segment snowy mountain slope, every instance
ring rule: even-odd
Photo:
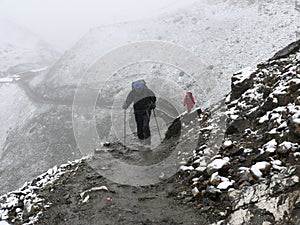
[[[28,96],[26,92],[17,82],[20,78],[24,78],[30,74],[38,75],[39,69],[45,69],[45,66],[49,66],[57,60],[60,54],[55,51],[46,43],[42,41],[36,36],[28,31],[8,21],[0,21],[0,74],[1,78],[0,89],[0,120],[1,124],[0,129],[0,157],[1,161],[0,170],[1,185],[0,190],[3,192],[10,190],[19,185],[22,179],[27,180],[26,176],[19,177],[17,174],[18,172],[27,174],[26,167],[29,161],[23,159],[30,156],[30,151],[26,147],[24,140],[20,141],[18,146],[14,146],[13,133],[19,138],[23,138],[27,135],[27,131],[23,133],[23,128],[27,126],[29,121],[33,120],[39,113],[43,113],[48,108],[38,105]],[[29,165],[34,165],[33,162]],[[36,175],[42,171],[40,170]],[[33,143],[37,141],[35,139]]]
[[[130,187],[112,182],[98,174],[88,164],[94,157],[52,168],[32,181],[27,183],[19,190],[0,196],[0,216],[7,221],[16,223],[37,221],[46,224],[50,222],[66,222],[72,224],[94,223],[100,221],[110,224],[137,224],[141,223],[148,224],[198,224],[194,220],[203,224],[255,224],[259,225],[272,224],[299,224],[300,148],[299,142],[300,132],[300,101],[299,97],[300,73],[299,69],[300,51],[300,40],[277,54],[274,58],[258,65],[254,72],[247,70],[240,71],[232,76],[232,90],[228,97],[203,113],[200,122],[195,113],[182,115],[178,120],[189,122],[184,125],[187,131],[181,138],[185,139],[190,138],[198,141],[197,149],[188,149],[195,155],[181,166],[177,175],[158,184],[144,187]],[[226,127],[220,127],[220,120],[224,120]],[[116,145],[111,144],[111,152],[115,150]],[[192,122],[200,126],[194,126]],[[186,182],[189,186],[183,186]],[[182,158],[184,154],[177,157]]]
[[[55,62],[59,58],[60,54],[52,49],[49,45],[41,40],[36,36],[28,31],[11,22],[7,21],[0,21],[0,37],[1,35],[0,44],[0,71],[4,72],[11,67],[21,64],[37,64],[40,66],[48,66]],[[26,69],[34,69],[38,67],[34,65],[27,65],[30,66]]]
[[[293,5],[287,5],[276,3],[269,3],[264,7],[270,9],[275,14],[269,15],[255,4],[248,7],[232,6],[222,2],[208,5],[203,1],[188,9],[180,10],[178,13],[164,16],[154,21],[145,21],[98,28],[92,30],[71,49],[43,76],[37,76],[31,83],[32,90],[37,94],[38,99],[45,98],[59,98],[59,102],[66,100],[71,105],[75,88],[81,76],[94,60],[111,49],[126,43],[147,39],[164,40],[180,44],[189,49],[206,61],[209,68],[220,74],[219,80],[224,83],[223,90],[215,90],[218,95],[223,95],[229,86],[229,74],[241,67],[251,65],[265,56],[257,57],[261,54],[268,55],[285,44],[286,40],[292,39],[294,22]],[[69,158],[74,159],[78,152],[74,143],[73,131],[70,127],[71,119],[71,111],[62,107],[56,109],[55,107],[48,111],[49,115],[45,115],[43,107],[33,114],[40,120],[31,119],[20,129],[13,132],[6,134],[8,128],[3,129],[2,136],[3,142],[8,135],[10,137],[4,145],[6,154],[3,155],[2,176],[10,177],[2,184],[8,191],[42,171],[48,167]],[[154,79],[157,74],[169,78],[187,90],[191,90],[190,81],[177,69],[156,65],[156,69],[151,66],[144,64],[139,68],[144,68]],[[182,99],[184,93],[166,88],[162,93],[166,96],[170,95],[169,101],[180,106],[179,113],[183,112]],[[204,108],[212,102],[204,98],[202,93],[195,93],[197,104]],[[131,79],[130,75],[135,74],[139,66],[134,66],[120,71],[119,77],[125,76]],[[128,79],[119,79],[114,88],[130,86]],[[161,87],[156,80],[148,80],[151,88]],[[292,22],[285,27],[278,27],[274,24],[286,24],[286,16]],[[269,41],[270,35],[274,36],[274,46]],[[11,179],[10,169],[14,171],[14,176],[18,179]],[[16,169],[20,167],[26,168],[27,172]],[[282,13],[283,8],[287,10],[287,14]],[[34,164],[39,158],[41,163]],[[120,93],[117,100],[122,100]],[[15,157],[16,163],[11,163]],[[9,143],[12,139],[14,144]],[[33,163],[28,164],[26,160]],[[56,117],[64,120],[55,119]],[[61,123],[65,124],[62,128]]]
[[[77,149],[72,127],[71,114],[69,107],[61,106],[45,102],[36,101],[32,96],[27,96],[23,88],[17,87],[6,88],[10,93],[5,92],[1,97],[3,104],[7,111],[1,111],[1,118],[3,126],[1,127],[0,176],[1,180],[0,187],[0,193],[4,193],[13,190],[29,179],[33,178],[48,168],[58,164],[62,164],[66,161],[82,157],[78,149]],[[6,96],[12,95],[11,98]]]
[[[251,73],[247,70],[240,71],[232,76],[232,91],[225,101],[226,105],[220,105],[221,110],[226,116],[226,127],[224,137],[218,145],[207,145],[208,141],[201,141],[199,146],[195,151],[194,157],[185,165],[181,167],[183,176],[187,176],[196,201],[202,207],[208,207],[221,218],[218,224],[262,224],[267,221],[271,224],[299,224],[299,217],[295,216],[299,210],[299,181],[300,131],[299,127],[300,105],[299,99],[300,89],[300,72],[299,68],[300,52],[300,39],[283,50],[266,62],[259,64],[255,70]],[[217,127],[221,117],[209,119],[206,125],[207,129],[199,128],[200,136],[217,143],[215,136],[210,136],[217,131],[212,127]]]
[[[53,144],[53,139],[49,144],[43,135],[47,134],[51,128],[51,126],[40,125],[37,119],[47,112],[51,109],[50,103],[39,101],[41,96],[35,96],[31,89],[26,89],[26,85],[20,85],[26,83],[26,79],[43,73],[46,67],[41,68],[41,65],[47,65],[54,60],[51,50],[47,49],[47,46],[34,37],[13,28],[9,27],[7,36],[12,35],[10,43],[19,43],[19,46],[13,52],[21,55],[19,60],[16,60],[9,51],[5,54],[0,56],[4,56],[6,64],[5,69],[7,69],[2,75],[0,83],[0,119],[1,123],[0,130],[0,177],[1,181],[0,186],[0,192],[3,193],[13,189],[23,183],[30,178],[41,173],[45,169],[54,165],[54,161],[62,159],[65,153],[59,154],[55,151],[51,151]],[[69,144],[56,149],[60,151],[66,148],[70,150]],[[8,46],[5,38],[1,38],[3,46]],[[14,36],[16,34],[24,35],[24,40],[20,37]],[[69,154],[63,161],[70,159]],[[41,58],[43,53],[46,58]],[[23,50],[27,52],[23,55]],[[55,126],[55,122],[50,125]],[[47,148],[50,152],[46,153]]]
[[[101,56],[112,49],[125,44],[143,40],[162,40],[178,44],[190,50],[206,62],[208,68],[214,72],[223,90],[213,90],[217,92],[229,91],[230,81],[230,74],[246,66],[254,66],[263,59],[268,58],[279,49],[295,39],[295,31],[297,26],[298,16],[292,1],[281,0],[276,2],[266,1],[256,1],[252,4],[244,4],[228,1],[199,1],[185,9],[181,9],[175,13],[163,16],[153,21],[145,21],[130,23],[118,24],[114,26],[94,28],[60,59],[47,75],[47,79],[39,88],[41,93],[54,98],[60,96],[72,99],[76,85],[82,76],[93,62]],[[178,80],[178,74],[174,74],[174,80]]]
[[[255,64],[263,59],[267,58],[282,46],[294,39],[295,26],[298,22],[293,3],[285,1],[273,2],[268,1],[258,2],[246,6],[238,2],[233,4],[228,1],[217,1],[213,3],[202,1],[187,9],[181,10],[177,13],[161,17],[154,21],[145,21],[134,23],[130,23],[93,29],[70,50],[62,58],[45,76],[37,76],[31,84],[34,91],[39,90],[41,95],[37,95],[37,99],[43,99],[44,95],[51,98],[67,98],[71,100],[77,83],[84,72],[95,59],[111,49],[126,43],[147,39],[164,40],[180,44],[189,49],[206,61],[208,68],[215,71],[223,89],[215,90],[221,95],[225,94],[230,85],[230,75],[243,67]],[[64,106],[52,104],[49,108],[49,101],[45,103],[35,102],[27,98],[21,90],[13,84],[11,86],[1,85],[1,107],[8,108],[7,112],[2,111],[0,116],[5,122],[1,130],[1,141],[4,145],[1,157],[0,177],[5,179],[1,184],[1,191],[6,191],[14,189],[26,180],[29,180],[49,167],[79,156],[73,134],[70,105]],[[3,64],[4,71],[17,63],[40,63],[41,56],[37,54],[38,51],[21,48],[21,53],[26,57],[18,59],[19,52],[12,50],[4,50],[4,59],[13,65]],[[151,75],[160,72],[167,75],[184,87],[185,80],[181,83],[180,71],[163,66],[158,70],[146,65]],[[216,180],[223,179],[223,188],[227,185],[233,185],[232,177],[227,179],[215,176]],[[121,72],[127,76],[136,71],[134,67]],[[262,165],[253,164],[254,171],[259,172]],[[124,79],[121,84],[127,86],[130,81]],[[24,46],[31,46],[31,38]],[[244,102],[239,102],[238,107],[243,106]],[[230,118],[235,119],[237,115],[233,114]],[[12,98],[8,97],[8,92],[12,94]],[[20,106],[20,108],[14,108],[14,104]],[[181,93],[178,101],[182,101]],[[36,49],[36,44],[30,49]],[[221,162],[228,162],[227,157],[226,159]],[[159,86],[154,81],[153,85]],[[11,113],[14,110],[16,114]]]
[[[13,223],[31,224],[35,224],[41,215],[40,211],[43,207],[47,208],[51,205],[43,205],[46,203],[44,199],[40,198],[39,194],[35,191],[41,188],[44,188],[56,182],[61,176],[65,176],[71,173],[77,172],[76,165],[81,164],[84,159],[81,160],[78,160],[64,164],[59,167],[55,166],[51,169],[37,177],[33,182],[26,182],[23,186],[16,191],[3,195],[0,198],[1,209],[0,210],[0,217],[1,221],[9,220]],[[14,209],[16,213],[16,217],[12,220],[10,219],[11,213]],[[27,214],[31,214],[30,218],[25,218]],[[21,203],[23,198],[24,201],[23,204]],[[20,204],[24,206],[20,208]]]
[[[15,84],[0,84],[0,108],[3,110],[0,110],[0,118],[1,122],[0,131],[0,158],[5,150],[3,147],[9,132],[12,128],[21,127],[24,125],[25,121],[29,119],[33,114],[33,112],[37,109],[35,105],[30,102],[30,101],[21,89]]]

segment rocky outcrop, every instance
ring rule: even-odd
[[[289,56],[291,54],[293,54],[297,52],[298,50],[299,52],[300,46],[300,40],[296,41],[292,43],[283,49],[277,52],[271,59],[271,60],[275,60]]]
[[[70,174],[75,173],[79,166],[83,163],[85,159],[81,159],[61,165],[60,167],[55,166],[31,181],[32,182],[27,182],[19,189],[15,191],[7,193],[7,194],[0,196],[0,221],[8,221],[14,224],[37,224],[37,222],[41,216],[43,211],[50,207],[51,204],[44,200],[46,199],[39,194],[40,190],[45,188],[52,187],[54,183],[59,182],[59,179],[64,176],[66,177],[72,175]]]
[[[216,131],[211,127],[217,127],[220,123],[218,118],[208,120],[206,126],[211,129],[200,133],[200,144],[194,156],[182,169],[182,173],[187,175],[193,192],[197,189],[197,195],[194,199],[201,209],[205,208],[216,215],[219,221],[215,224],[299,224],[299,207],[300,185],[299,181],[300,173],[300,135],[299,128],[300,108],[299,104],[300,84],[300,41],[293,43],[278,53],[271,59],[264,63],[259,64],[255,70],[247,68],[234,74],[232,78],[232,91],[224,101],[225,105],[221,109],[226,115],[226,130],[222,145],[207,145],[209,138],[202,140],[201,135],[209,136]]]

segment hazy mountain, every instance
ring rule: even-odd
[[[144,40],[160,40],[174,43],[184,47],[200,57],[206,64],[208,69],[214,73],[223,90],[213,90],[217,92],[228,91],[230,86],[230,75],[241,68],[248,66],[254,66],[259,62],[269,57],[281,48],[296,39],[295,32],[298,21],[298,16],[294,8],[294,2],[282,0],[278,1],[248,1],[244,2],[215,0],[216,1],[198,1],[187,7],[170,14],[166,14],[154,20],[150,20],[119,24],[91,29],[76,45],[64,54],[46,76],[47,80],[41,79],[35,85],[41,93],[51,98],[61,97],[72,99],[78,81],[95,60],[116,47],[126,44]],[[178,74],[174,74],[174,80],[178,79]],[[101,75],[104,81],[108,75]]]
[[[54,50],[51,46],[42,40],[36,35],[27,30],[26,29],[8,21],[0,21],[0,33],[1,37],[0,42],[0,72],[4,72],[10,68],[18,65],[23,64],[24,65],[22,69],[32,69],[44,66],[48,66],[54,63],[58,58],[60,54]],[[22,72],[19,70],[15,71],[11,69],[12,70],[8,72]]]

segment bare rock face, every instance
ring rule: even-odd
[[[251,76],[251,72],[247,70],[245,74],[244,71],[239,71],[232,76],[231,81],[231,91],[232,89],[231,96],[231,101],[233,101],[237,99],[238,98],[253,85],[253,81],[250,76]]]
[[[239,84],[240,89],[236,87],[237,82],[233,78],[231,97],[231,101],[227,104],[230,108],[229,116],[235,112],[237,116],[236,121],[232,116],[228,124],[229,128],[235,123],[240,125],[235,126],[237,132],[233,133],[227,132],[228,138],[236,141],[239,133],[245,133],[239,141],[243,143],[243,149],[253,149],[245,155],[249,164],[251,173],[245,172],[236,183],[241,184],[239,188],[230,192],[229,196],[232,200],[232,211],[229,217],[222,221],[226,224],[300,224],[299,216],[295,216],[298,211],[300,189],[299,180],[299,160],[295,156],[299,150],[300,136],[299,115],[300,109],[298,104],[300,79],[299,67],[300,59],[300,42],[296,41],[277,53],[273,58],[266,62],[259,65],[257,69]],[[240,123],[241,118],[248,118],[248,133],[242,123]],[[254,186],[250,183],[254,181]],[[248,171],[245,167],[244,171]]]
[[[290,221],[291,218],[287,218],[287,215],[291,215],[295,209],[295,202],[299,202],[299,198],[300,190],[296,188],[292,191],[288,191],[292,186],[299,187],[299,177],[295,175],[293,177],[293,169],[288,169],[274,175],[270,179],[258,184],[240,189],[229,194],[234,199],[233,204],[234,206],[232,215],[225,222],[229,224],[263,224],[264,221],[267,221],[271,224],[280,224],[293,221],[294,224],[298,224],[300,221],[297,217]]]

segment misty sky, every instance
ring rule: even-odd
[[[116,23],[118,22],[138,20],[148,18],[155,17],[163,13],[169,12],[192,2],[196,0],[0,0],[0,20],[8,20],[28,29],[39,36],[44,40],[51,44],[56,50],[63,51],[71,47],[92,27]]]

